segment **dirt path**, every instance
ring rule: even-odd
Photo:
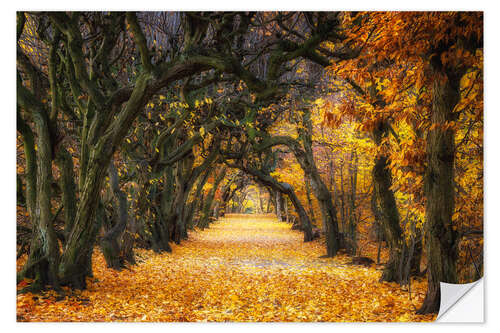
[[[420,303],[423,295],[413,294],[413,303],[398,285],[378,282],[381,272],[375,269],[348,265],[348,258],[344,256],[333,259],[318,259],[324,252],[324,246],[319,242],[302,243],[302,233],[290,230],[290,225],[278,222],[274,217],[233,215],[212,225],[209,230],[190,232],[190,239],[178,246],[174,245],[172,254],[155,254],[150,251],[140,251],[140,264],[129,270],[115,272],[105,268],[102,256],[96,252],[94,266],[96,280],[90,281],[88,290],[58,301],[49,294],[44,298],[28,294],[18,296],[18,320],[39,321],[428,321],[433,320],[433,316],[414,316],[414,307]]]

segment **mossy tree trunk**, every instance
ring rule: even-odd
[[[186,224],[189,228],[193,228],[193,219],[196,213],[197,208],[197,204],[201,201],[201,196],[202,190],[208,179],[213,169],[209,169],[205,170],[199,178],[198,183],[196,186],[196,189],[194,193],[191,201],[188,205],[186,220]]]
[[[165,251],[167,252],[171,252],[171,247],[169,243],[171,239],[171,233],[173,226],[169,224],[171,214],[173,214],[173,196],[175,187],[174,182],[174,168],[168,165],[163,172],[164,186],[162,191],[158,195],[159,206],[160,208],[156,218],[153,222],[153,227],[151,231],[152,245],[154,251],[159,252]]]
[[[112,194],[114,198],[113,202],[114,212],[112,220],[114,220],[114,224],[107,230],[101,239],[101,246],[106,263],[109,268],[120,270],[125,267],[126,262],[130,259],[131,263],[135,263],[133,253],[124,253],[125,247],[124,249],[123,237],[127,227],[129,218],[128,213],[128,209],[127,194],[120,188],[118,172],[113,162],[111,162],[108,168],[109,182]],[[126,251],[133,251],[128,245]]]
[[[173,239],[176,244],[180,244],[181,240],[185,237],[186,230],[185,221],[185,207],[190,188],[189,187],[189,173],[191,172],[194,161],[194,156],[190,155],[189,157],[178,162],[175,175],[176,188],[174,202],[174,228]]]
[[[223,168],[216,174],[213,185],[204,201],[203,210],[202,209],[200,220],[198,226],[202,229],[206,228],[210,225],[211,210],[217,189],[218,189],[220,183],[224,178],[227,172],[227,168]]]
[[[34,135],[30,127],[29,127],[21,116],[18,109],[17,114],[17,129],[21,134],[23,142],[26,165],[25,175],[26,189],[26,206],[33,226],[36,222],[34,220],[35,216],[36,202],[36,164],[37,166]]]
[[[53,222],[51,199],[52,195],[52,164],[53,158],[52,139],[49,127],[48,109],[29,91],[21,85],[18,79],[17,95],[19,104],[23,109],[31,111],[31,115],[37,135],[34,142],[32,133],[28,126],[18,116],[19,127],[24,138],[27,154],[28,172],[33,172],[34,163],[36,167],[36,182],[33,178],[33,174],[28,174],[28,203],[33,225],[33,233],[29,256],[25,267],[21,273],[21,277],[27,277],[35,279],[35,286],[53,285],[56,289],[59,285],[58,268],[60,256],[59,243],[54,229]],[[34,148],[36,143],[36,156]]]
[[[67,239],[70,232],[73,226],[73,223],[75,219],[77,206],[76,197],[76,192],[75,175],[73,169],[73,162],[72,157],[64,147],[59,147],[56,159],[60,173],[60,186],[62,190],[62,202],[64,213],[64,219],[65,223],[64,230],[65,239]]]

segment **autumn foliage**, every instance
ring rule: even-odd
[[[157,255],[149,251],[140,251],[138,255],[140,263],[129,270],[117,273],[106,268],[102,255],[94,253],[94,277],[85,291],[68,293],[64,298],[53,292],[48,292],[41,295],[25,294],[18,297],[18,320],[37,321],[272,321],[432,321],[434,316],[415,316],[413,310],[423,298],[425,290],[425,281],[416,282],[412,287],[411,293],[392,283],[379,284],[379,274],[375,267],[352,266],[348,256],[341,256],[335,259],[317,259],[323,251],[320,243],[302,243],[300,232],[291,231],[287,223],[277,222],[275,217],[231,215],[214,224],[206,231],[193,233],[189,241],[181,246],[174,246],[172,254]]]
[[[483,276],[483,13],[477,12],[359,12],[17,12],[17,109],[17,312],[19,321],[432,321],[440,309],[440,282],[467,283]]]

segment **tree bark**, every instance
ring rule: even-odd
[[[200,218],[199,225],[200,228],[203,229],[208,227],[210,223],[210,213],[217,189],[220,183],[224,178],[228,168],[224,168],[215,176],[214,183],[210,191],[205,200],[202,213]]]
[[[181,240],[186,236],[185,215],[185,208],[188,194],[190,190],[189,185],[189,178],[192,168],[194,161],[194,156],[190,155],[188,158],[179,161],[177,166],[176,173],[176,189],[174,202],[175,218],[175,227],[174,232],[173,239],[176,244],[180,244]]]
[[[65,239],[67,239],[72,228],[75,219],[77,207],[76,198],[76,185],[74,180],[75,176],[73,169],[73,161],[71,156],[67,150],[63,147],[59,147],[57,154],[56,162],[57,162],[61,176],[60,177],[60,186],[62,190],[62,202],[64,213],[64,219],[65,223],[64,230]]]
[[[192,224],[193,219],[196,212],[197,207],[196,207],[200,200],[202,190],[208,179],[213,169],[207,169],[199,179],[195,192],[193,196],[192,200],[188,206],[187,216],[186,219],[186,223],[189,227],[193,227]],[[218,211],[215,213],[218,214]]]
[[[312,147],[312,125],[310,111],[305,109],[303,118],[304,128],[299,131],[299,139],[302,141],[304,148],[303,152],[295,144],[292,149],[299,163],[304,171],[311,180],[312,188],[319,203],[324,223],[327,227],[326,241],[327,253],[327,257],[334,257],[342,246],[338,226],[336,209],[333,204],[333,200],[330,192],[321,177],[315,163]]]
[[[394,193],[391,189],[392,183],[392,177],[389,169],[387,156],[382,153],[376,156],[372,174],[374,189],[374,201],[372,205],[373,214],[380,224],[384,232],[384,237],[389,248],[389,259],[385,266],[382,274],[381,281],[397,282],[401,284],[408,280],[409,277],[402,274],[402,269],[405,265],[408,250],[400,224],[400,215],[398,210]],[[374,140],[377,146],[381,146],[382,138],[388,134],[388,127],[386,122],[382,121],[376,126],[373,132]]]
[[[351,255],[356,255],[357,251],[357,226],[356,203],[357,174],[357,165],[358,161],[355,149],[353,150],[351,156],[349,168],[350,185],[349,206],[349,211],[348,228],[347,232],[349,240],[349,247],[348,249]]]
[[[404,244],[404,240],[402,234],[402,230],[400,226],[400,218],[395,199],[394,194],[390,188],[392,184],[391,175],[387,165],[387,157],[379,154],[376,158],[372,173],[374,184],[374,190],[376,201],[376,207],[372,206],[374,216],[379,216],[381,225],[384,231],[386,241],[389,248],[389,259],[385,266],[382,274],[381,281],[389,281],[400,282],[398,276],[398,269],[404,258],[402,251]]]
[[[315,224],[314,210],[313,207],[311,196],[311,192],[309,180],[307,177],[304,177],[304,181],[306,192],[306,196],[308,204],[309,211],[309,215],[313,224]]]
[[[59,243],[54,229],[51,208],[52,184],[52,150],[47,115],[44,110],[37,108],[33,114],[33,118],[37,135],[36,142],[38,148],[37,153],[36,192],[35,209],[34,214],[33,235],[28,259],[22,274],[27,277],[35,279],[34,285],[42,287],[46,285],[50,285],[59,288],[58,268],[60,257]]]
[[[110,187],[114,197],[114,224],[104,235],[101,240],[101,247],[108,267],[113,269],[120,270],[125,267],[125,262],[129,259],[131,259],[131,263],[135,262],[133,253],[125,253],[122,241],[124,232],[125,232],[128,224],[128,210],[127,195],[120,189],[118,172],[113,162],[111,162],[108,168]],[[133,250],[128,246],[128,252]]]
[[[454,184],[455,134],[454,129],[445,126],[449,122],[454,120],[453,110],[460,98],[460,77],[451,73],[444,74],[435,72],[432,90],[432,109],[431,120],[433,128],[429,131],[427,138],[427,166],[424,183],[424,189],[426,197],[426,214],[425,237],[427,260],[428,289],[423,304],[417,312],[421,314],[438,312],[440,304],[440,282],[457,283],[457,265],[458,254],[457,250],[458,236],[452,222],[452,217],[454,210]]]
[[[276,197],[275,202],[276,200],[276,214],[279,222],[281,222],[283,221],[282,214],[281,209],[282,211],[282,201],[281,192],[277,191],[275,191]]]
[[[37,166],[34,135],[30,127],[29,127],[21,116],[18,109],[17,114],[17,129],[21,134],[23,141],[26,164],[25,178],[26,182],[26,200],[27,208],[32,224],[35,225],[36,195],[36,170]]]
[[[344,175],[343,171],[344,167],[344,162],[343,159],[340,165],[340,200],[341,204],[340,209],[340,224],[342,233],[345,233],[346,217],[347,216],[346,212],[346,208],[344,182]]]

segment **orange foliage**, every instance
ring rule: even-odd
[[[290,225],[277,222],[273,216],[255,216],[233,215],[219,221],[203,232],[193,232],[189,240],[181,246],[173,245],[173,253],[156,254],[151,251],[138,250],[140,259],[139,264],[121,272],[106,269],[102,255],[95,251],[93,265],[95,279],[89,279],[88,290],[70,292],[64,297],[59,297],[53,290],[42,295],[24,294],[17,296],[17,316],[20,321],[433,321],[434,315],[420,316],[414,314],[414,310],[422,301],[426,286],[424,281],[412,282],[412,297],[396,283],[379,283],[380,271],[375,268],[348,265],[351,258],[341,255],[333,259],[319,258],[325,247],[319,242],[302,243],[302,233],[290,230]]]

